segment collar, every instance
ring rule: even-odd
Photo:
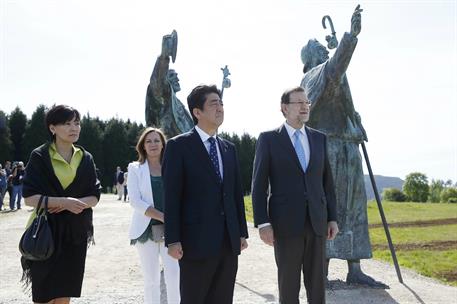
[[[289,136],[290,137],[292,138],[296,130],[298,130],[304,135],[306,135],[305,130],[305,125],[303,125],[300,129],[296,129],[289,125],[286,120],[286,122],[284,124],[285,127]]]
[[[196,125],[195,124],[195,129],[200,137],[202,141],[203,142],[207,141],[210,137],[212,137],[216,140],[217,140],[216,135],[212,136],[211,136],[204,131]]]
[[[50,158],[56,160],[66,162],[61,155],[57,151],[55,143],[54,142],[50,144]],[[82,150],[74,145],[72,145],[73,154],[72,155],[72,159],[77,154],[83,153],[82,152]]]

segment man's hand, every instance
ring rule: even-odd
[[[360,5],[358,5],[355,9],[351,19],[351,32],[350,32],[352,36],[357,37],[361,31],[361,12],[364,10],[360,9]]]
[[[183,252],[182,247],[180,242],[174,244],[172,244],[168,246],[168,254],[175,259],[180,260],[183,256]]]
[[[248,245],[247,240],[243,237],[241,237],[240,240],[240,247],[241,251],[242,251],[248,247]]]
[[[338,226],[336,221],[330,221],[329,223],[328,221],[327,235],[327,239],[329,240],[333,240],[335,238],[339,231]]]
[[[61,207],[75,214],[80,214],[84,209],[89,207],[87,204],[78,199],[70,197],[69,197],[62,199],[62,203]]]
[[[274,242],[274,236],[273,229],[271,225],[265,227],[263,227],[259,229],[259,233],[260,237],[264,243],[268,245],[273,246]]]

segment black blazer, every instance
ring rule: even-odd
[[[310,147],[310,158],[306,173],[301,167],[296,153],[286,129],[283,125],[278,129],[260,134],[257,142],[254,162],[252,188],[252,197],[255,225],[271,222],[276,236],[298,236],[304,234],[306,215],[308,211],[315,234],[321,236],[327,236],[327,221],[336,221],[336,201],[331,170],[326,151],[326,135],[316,130],[305,127]]]
[[[233,144],[218,137],[218,142],[222,158],[223,168],[223,184],[219,183],[207,151],[195,128],[188,132],[180,135],[168,141],[165,149],[162,167],[162,171],[164,186],[165,212],[165,242],[167,246],[176,242],[181,242],[184,253],[184,258],[204,258],[216,256],[220,253],[225,231],[227,230],[231,245],[234,254],[240,254],[240,237],[248,237],[245,215],[243,193],[241,187],[238,158]]]

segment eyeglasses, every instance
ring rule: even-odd
[[[311,106],[311,102],[309,101],[293,101],[295,102],[290,101],[289,104],[297,104],[301,106],[305,105],[307,106]]]

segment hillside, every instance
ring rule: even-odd
[[[379,175],[375,175],[375,179],[378,191],[381,195],[384,188],[396,188],[401,190],[404,182],[403,180],[397,177],[392,177]],[[372,200],[376,198],[375,197],[372,185],[370,180],[369,175],[364,175],[365,185],[366,192],[368,200]]]

